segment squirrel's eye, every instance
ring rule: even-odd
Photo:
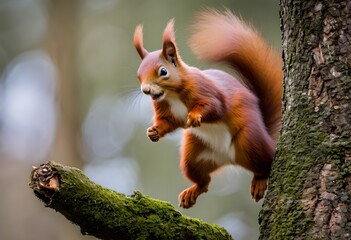
[[[166,77],[168,77],[168,72],[166,68],[162,66],[163,67],[160,67],[158,72],[159,76]]]

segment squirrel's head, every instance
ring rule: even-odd
[[[181,70],[182,63],[177,50],[174,33],[174,21],[172,18],[168,23],[164,31],[163,38],[162,49],[157,51],[149,52],[143,47],[143,42],[142,25],[137,25],[134,35],[134,45],[142,61],[137,72],[141,86],[141,90],[146,94],[151,96],[153,100],[159,101],[163,100],[166,95],[173,91],[177,91],[180,85],[180,79],[179,74]]]

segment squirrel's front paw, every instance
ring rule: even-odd
[[[158,127],[156,126],[152,126],[148,128],[147,131],[147,135],[151,141],[156,142],[158,141],[160,137],[158,131]]]
[[[202,115],[198,113],[194,113],[190,112],[188,115],[187,122],[186,126],[189,127],[199,127],[201,125],[201,121]]]

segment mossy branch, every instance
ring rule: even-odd
[[[184,216],[180,213],[169,203],[153,199],[138,192],[131,196],[126,196],[100,186],[89,180],[79,169],[71,167],[64,166],[54,162],[48,162],[33,170],[31,174],[30,186],[38,198],[44,202],[45,206],[52,208],[64,215],[67,219],[80,226],[82,234],[95,236],[101,239],[195,239],[214,239],[219,240],[233,238],[223,228],[203,222],[199,219],[195,219]]]

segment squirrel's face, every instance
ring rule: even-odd
[[[153,100],[160,101],[166,97],[169,92],[178,92],[181,85],[181,81],[179,75],[179,68],[176,64],[170,63],[163,57],[162,51],[155,51],[148,54],[143,60],[139,68],[137,73],[141,86],[141,91],[145,94],[151,96]]]
[[[140,82],[142,92],[151,96],[153,100],[160,101],[164,99],[169,92],[179,91],[181,84],[181,80],[179,75],[182,63],[176,47],[174,35],[174,22],[172,19],[166,26],[163,37],[163,49],[149,53],[143,46],[142,33],[142,27],[140,24],[136,29],[134,35],[134,45],[142,61],[138,70],[138,78]]]

